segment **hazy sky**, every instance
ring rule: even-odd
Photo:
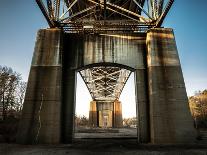
[[[202,90],[207,88],[207,65],[206,67],[207,60],[207,18],[206,16],[207,0],[176,0],[164,23],[164,27],[169,27],[174,29],[178,50],[180,57],[181,63],[188,95],[188,96],[193,95],[195,91]],[[36,33],[38,29],[47,27],[47,24],[44,18],[36,4],[35,0],[1,0],[0,7],[0,65],[4,65],[12,67],[16,71],[22,74],[23,79],[27,81],[29,71],[34,47],[36,37]],[[130,78],[129,82],[126,86],[121,98],[124,106],[130,103],[134,106],[132,103],[134,99],[134,95],[130,96],[131,101],[123,101],[131,94],[127,94],[127,88],[131,90],[133,83],[133,78]],[[84,100],[77,101],[77,108],[86,109],[84,106],[88,107],[88,102],[83,106],[83,101],[90,100],[90,97],[87,91],[84,91],[86,95],[85,94]],[[84,90],[83,83],[79,82],[77,90]],[[126,110],[131,108],[125,108]]]

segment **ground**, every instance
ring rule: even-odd
[[[131,155],[186,155],[207,155],[207,145],[198,144],[186,145],[163,145],[141,144],[137,144],[136,140],[134,139],[90,139],[80,140],[76,139],[72,145],[71,144],[45,145],[30,145],[8,144],[0,144],[0,155],[26,155],[30,154],[35,155],[63,155],[67,154],[74,155],[126,155],[124,154]]]
[[[127,138],[136,138],[137,136],[137,128],[94,128],[78,127],[80,128],[76,128],[75,137],[76,138],[120,138],[118,137]]]
[[[0,155],[40,155],[38,154],[45,155],[94,155],[143,155],[194,155],[207,155],[207,143],[201,142],[189,145],[172,145],[168,144],[164,145],[142,144],[138,144],[136,136],[137,135],[136,128],[107,129],[96,128],[92,129],[80,128],[76,129],[75,137],[72,144],[43,145],[37,144],[39,145],[26,145],[3,143],[0,144]]]

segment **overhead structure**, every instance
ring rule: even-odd
[[[94,100],[90,102],[89,119],[89,123],[91,127],[122,127],[122,107],[119,98],[123,88],[132,70],[135,76],[134,80],[137,123],[137,142],[141,143],[164,144],[180,144],[195,143],[196,137],[196,132],[193,126],[193,120],[190,113],[187,95],[173,29],[169,28],[163,28],[162,24],[174,0],[36,0],[50,27],[46,29],[40,29],[37,34],[37,38],[30,71],[19,128],[17,135],[17,142],[25,144],[51,144],[72,143],[74,139],[74,122],[76,102],[76,75],[79,70]]]
[[[115,102],[113,101],[118,100],[125,84],[127,81],[131,73],[131,71],[123,68],[111,66],[97,66],[99,67],[94,67],[82,70],[80,73],[87,86],[92,97],[94,101],[110,101]]]
[[[162,25],[164,19],[172,5],[175,0],[36,0],[37,3],[51,28],[57,27],[59,28],[63,28],[65,31],[70,33],[84,31],[90,31],[94,32],[99,31],[127,31],[144,32],[150,28],[159,27]]]

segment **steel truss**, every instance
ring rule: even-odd
[[[85,69],[79,72],[81,75],[93,99],[93,100],[104,101],[114,101],[119,98],[124,86],[128,79],[131,73],[131,71],[123,68],[111,66],[100,66],[96,67],[93,67]]]
[[[162,24],[165,17],[173,4],[174,0],[36,0],[38,5],[46,19],[50,27],[53,28],[57,27],[62,28],[68,33],[73,32],[91,31],[95,32],[104,31],[133,31],[144,32],[150,28],[155,27],[160,27]]]

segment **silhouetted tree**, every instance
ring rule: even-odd
[[[22,103],[23,105],[24,96],[26,88],[26,83],[21,81],[21,75],[10,68],[5,66],[4,67],[0,66],[0,109],[2,109],[2,117],[4,121],[8,113],[9,112],[17,112],[21,111]]]
[[[89,120],[86,116],[82,115],[84,116],[79,116],[75,115],[75,123],[77,127],[82,126],[88,126],[89,122]]]

